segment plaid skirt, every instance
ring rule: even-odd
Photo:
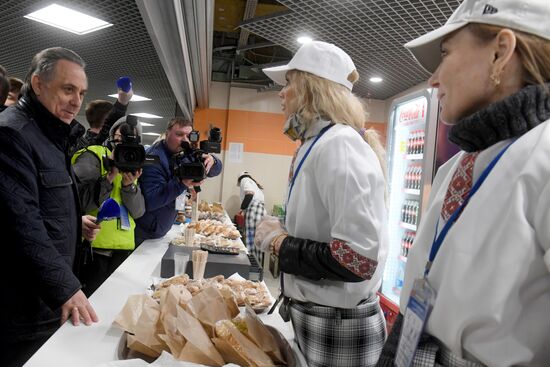
[[[411,365],[413,367],[484,367],[479,363],[463,359],[442,344],[435,338],[423,332],[421,337]],[[399,314],[394,324],[393,328],[383,349],[382,354],[378,362],[377,367],[393,367],[399,339],[403,323],[403,316]]]
[[[354,309],[342,309],[323,306],[311,303],[304,303],[290,302],[290,315],[296,339],[309,367],[350,367],[355,366],[360,367],[375,366],[383,347],[386,335],[385,320],[380,306],[378,297],[373,297],[368,300],[364,301]]]
[[[249,205],[245,213],[245,239],[246,245],[249,250],[255,250],[254,241],[256,226],[266,214],[266,210],[262,201],[253,200]]]

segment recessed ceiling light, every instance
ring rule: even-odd
[[[139,122],[141,126],[145,126],[149,127],[152,126],[156,126],[153,124],[141,121],[139,121]]]
[[[158,136],[162,135],[161,134],[152,132],[145,132],[141,134],[143,135]]]
[[[152,99],[145,97],[134,94],[131,99],[130,101],[136,102],[141,101],[148,101]],[[108,97],[118,98],[118,94],[112,94],[107,96],[110,96]]]
[[[76,34],[81,35],[96,31],[113,25],[102,20],[77,11],[55,4],[53,4],[24,16],[26,18],[65,30]]]
[[[369,80],[374,83],[379,83],[383,81],[384,80],[380,77],[371,77]]]
[[[154,115],[155,114],[143,113],[133,113],[130,115],[138,116],[136,117],[149,118],[162,118],[162,116]]]
[[[311,42],[312,42],[312,38],[307,36],[302,36],[297,38],[297,42],[301,44],[305,44]]]

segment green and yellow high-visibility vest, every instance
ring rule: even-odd
[[[102,221],[101,228],[95,239],[92,243],[92,247],[103,249],[128,250],[133,250],[135,246],[134,236],[135,222],[129,213],[130,230],[126,230],[119,228],[120,220],[116,220]],[[108,173],[104,165],[103,156],[110,156],[111,153],[109,149],[103,146],[93,145],[78,151],[72,157],[71,162],[73,166],[80,155],[85,152],[90,152],[95,154],[99,158],[101,170],[101,175],[104,176]],[[119,205],[123,205],[121,196],[122,180],[122,174],[118,173],[112,182],[113,186],[110,197],[116,201]],[[94,209],[86,214],[97,216],[98,209]]]

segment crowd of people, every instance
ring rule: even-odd
[[[375,132],[364,127],[366,113],[363,102],[351,92],[360,75],[349,54],[332,44],[315,40],[302,46],[287,65],[264,69],[264,74],[283,87],[279,95],[285,119],[284,135],[299,143],[290,168],[283,218],[265,215],[263,187],[247,170],[239,175],[241,210],[246,216],[245,243],[278,256],[281,273],[281,294],[278,310],[284,321],[291,321],[296,340],[309,366],[477,366],[546,365],[550,359],[550,322],[545,312],[550,309],[550,166],[547,162],[550,155],[550,29],[545,26],[550,10],[546,0],[494,0],[490,6],[475,0],[464,0],[445,25],[404,45],[431,75],[428,84],[438,91],[441,120],[452,126],[448,138],[463,149],[438,170],[414,243],[409,252],[399,314],[389,337],[378,296],[388,249],[385,152]],[[165,133],[146,152],[159,157],[159,164],[130,169],[118,169],[113,152],[129,136],[139,144],[142,130],[125,115],[134,91],[119,90],[117,102],[91,101],[86,108],[88,131],[76,120],[88,88],[84,59],[71,50],[54,46],[35,55],[24,81],[11,77],[0,67],[0,224],[5,245],[0,271],[6,281],[0,307],[0,366],[21,366],[68,319],[75,325],[96,323],[99,318],[87,298],[144,240],[162,238],[170,229],[176,216],[175,198],[200,187],[203,181],[178,177],[174,172],[172,156],[182,153],[194,123],[178,116],[169,120]],[[99,206],[110,198],[122,208],[119,220],[96,223]],[[206,153],[200,157],[207,178],[221,174],[221,159]],[[184,155],[182,162],[196,161],[195,155]]]

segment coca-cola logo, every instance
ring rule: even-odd
[[[418,102],[406,105],[400,110],[399,117],[399,122],[406,122],[421,119],[425,117],[426,104],[422,102]]]

